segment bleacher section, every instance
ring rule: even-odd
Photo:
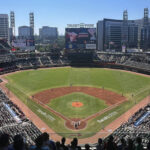
[[[150,102],[147,106],[141,109],[132,116],[128,121],[128,122],[125,123],[120,126],[112,135],[114,136],[116,144],[117,143],[119,143],[121,138],[124,138],[125,140],[130,139],[128,138],[134,139],[139,136],[142,138],[142,142],[145,147],[148,143],[150,139],[150,114],[149,114],[145,117],[143,119],[141,123],[137,125],[134,123],[137,123],[138,120],[142,118],[144,114],[150,112]]]
[[[10,137],[10,142],[12,142],[15,135],[20,134],[26,138],[28,144],[34,144],[34,142],[37,136],[41,134],[40,130],[29,120],[26,117],[19,107],[15,104],[0,90],[0,125],[0,136],[2,133],[6,133],[9,134],[11,138]]]

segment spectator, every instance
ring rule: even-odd
[[[56,150],[55,142],[51,140],[50,139],[49,134],[45,132],[42,134],[44,136],[44,140],[45,140],[47,145],[48,145],[51,150]]]
[[[104,149],[102,143],[103,142],[101,138],[99,138],[98,141],[98,145],[96,146],[96,150],[103,150]]]
[[[128,139],[128,144],[126,148],[126,150],[135,150],[135,145],[134,147],[133,140],[132,139]]]
[[[85,144],[85,150],[90,150],[90,145],[89,144]]]
[[[8,150],[9,140],[9,135],[4,133],[4,135],[3,133],[0,137],[0,150]]]
[[[45,145],[44,141],[45,143],[43,136],[44,135],[39,135],[36,139],[35,141],[36,145],[31,147],[30,146],[30,150],[49,150],[51,149],[47,146],[45,146]]]
[[[42,134],[43,138],[43,143],[45,146],[49,146],[49,134],[45,132]]]
[[[125,150],[126,148],[126,142],[122,137],[121,142],[122,143],[118,146],[118,150]]]
[[[22,136],[21,135],[18,135],[14,136],[14,141],[12,145],[10,145],[9,150],[27,150],[28,148],[26,144],[25,144]]]
[[[76,148],[74,149],[81,150],[81,148],[82,147],[78,146],[78,139],[76,138],[74,138],[73,141],[75,147]]]
[[[61,140],[61,149],[64,150],[68,150],[67,146],[65,144],[66,140],[64,136]]]
[[[113,136],[110,136],[107,143],[106,142],[105,149],[108,150],[116,150],[117,148],[116,143],[112,140],[114,140]]]
[[[56,144],[56,150],[60,150],[61,149],[61,145],[59,141],[57,141]]]
[[[135,150],[143,150],[142,139],[139,137],[137,137],[136,140],[137,144]]]
[[[150,139],[149,142],[147,145],[147,150],[150,150]]]
[[[72,142],[71,140],[71,145],[69,146],[69,150],[76,150],[74,139]]]

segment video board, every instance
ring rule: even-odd
[[[96,28],[66,28],[65,35],[65,41],[66,39],[65,45],[66,43],[66,49],[96,49]]]

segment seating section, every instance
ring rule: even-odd
[[[29,120],[26,117],[20,108],[10,100],[9,99],[2,91],[1,89],[0,91],[0,136],[3,133],[7,133],[9,134],[11,138],[10,137],[10,142],[12,142],[15,135],[20,134],[26,139],[28,144],[34,144],[34,142],[37,137],[37,136],[41,134],[40,130]]]
[[[119,64],[121,65],[133,67],[141,69],[150,70],[150,54],[127,54],[117,53],[119,54],[115,53],[113,54],[103,53],[98,53],[98,61],[103,63],[108,62],[106,63],[111,62],[109,63],[114,62],[115,64]]]
[[[145,147],[148,143],[150,139],[150,102],[148,105],[141,109],[139,109],[139,111],[134,114],[127,122],[123,124],[112,134],[114,138],[116,143],[119,143],[121,138],[124,138],[125,140],[130,139],[128,138],[134,139],[139,136],[142,138],[142,142]],[[147,117],[144,118],[145,114],[148,114]],[[143,117],[143,120],[140,124],[140,119],[142,120]],[[137,126],[138,121],[139,123]]]

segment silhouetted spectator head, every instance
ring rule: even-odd
[[[137,137],[136,140],[136,142],[140,145],[142,141],[143,140],[139,137]]]
[[[45,132],[41,135],[43,136],[43,140],[44,144],[48,144],[49,140],[49,134]]]
[[[60,149],[60,145],[61,145],[59,141],[57,141],[56,144],[56,150],[59,150]]]
[[[3,148],[8,146],[9,144],[9,135],[7,134],[2,134],[0,137],[0,148]]]
[[[100,137],[98,140],[98,144],[102,144],[102,139]]]
[[[40,135],[35,139],[35,141],[37,148],[41,148],[42,147],[44,142],[43,137],[44,136]]]
[[[75,147],[75,143],[73,139],[71,142],[71,147]]]
[[[66,139],[64,136],[61,140],[62,144],[65,145]]]
[[[128,144],[126,149],[129,150],[133,150],[135,147],[132,139],[128,139]]]
[[[112,135],[110,135],[109,138],[108,142],[109,140],[109,142],[113,142],[114,139]]]
[[[133,145],[133,140],[132,139],[128,139],[128,145]]]
[[[121,140],[121,142],[124,146],[126,143],[126,142],[123,137]]]
[[[74,138],[73,141],[76,147],[78,144],[78,139],[76,138]]]
[[[15,150],[22,150],[24,146],[24,142],[22,136],[20,135],[15,135],[14,138],[13,146]]]
[[[149,142],[147,145],[147,150],[150,150],[150,139]]]
[[[85,144],[85,150],[89,150],[90,149],[90,145],[89,144]]]

